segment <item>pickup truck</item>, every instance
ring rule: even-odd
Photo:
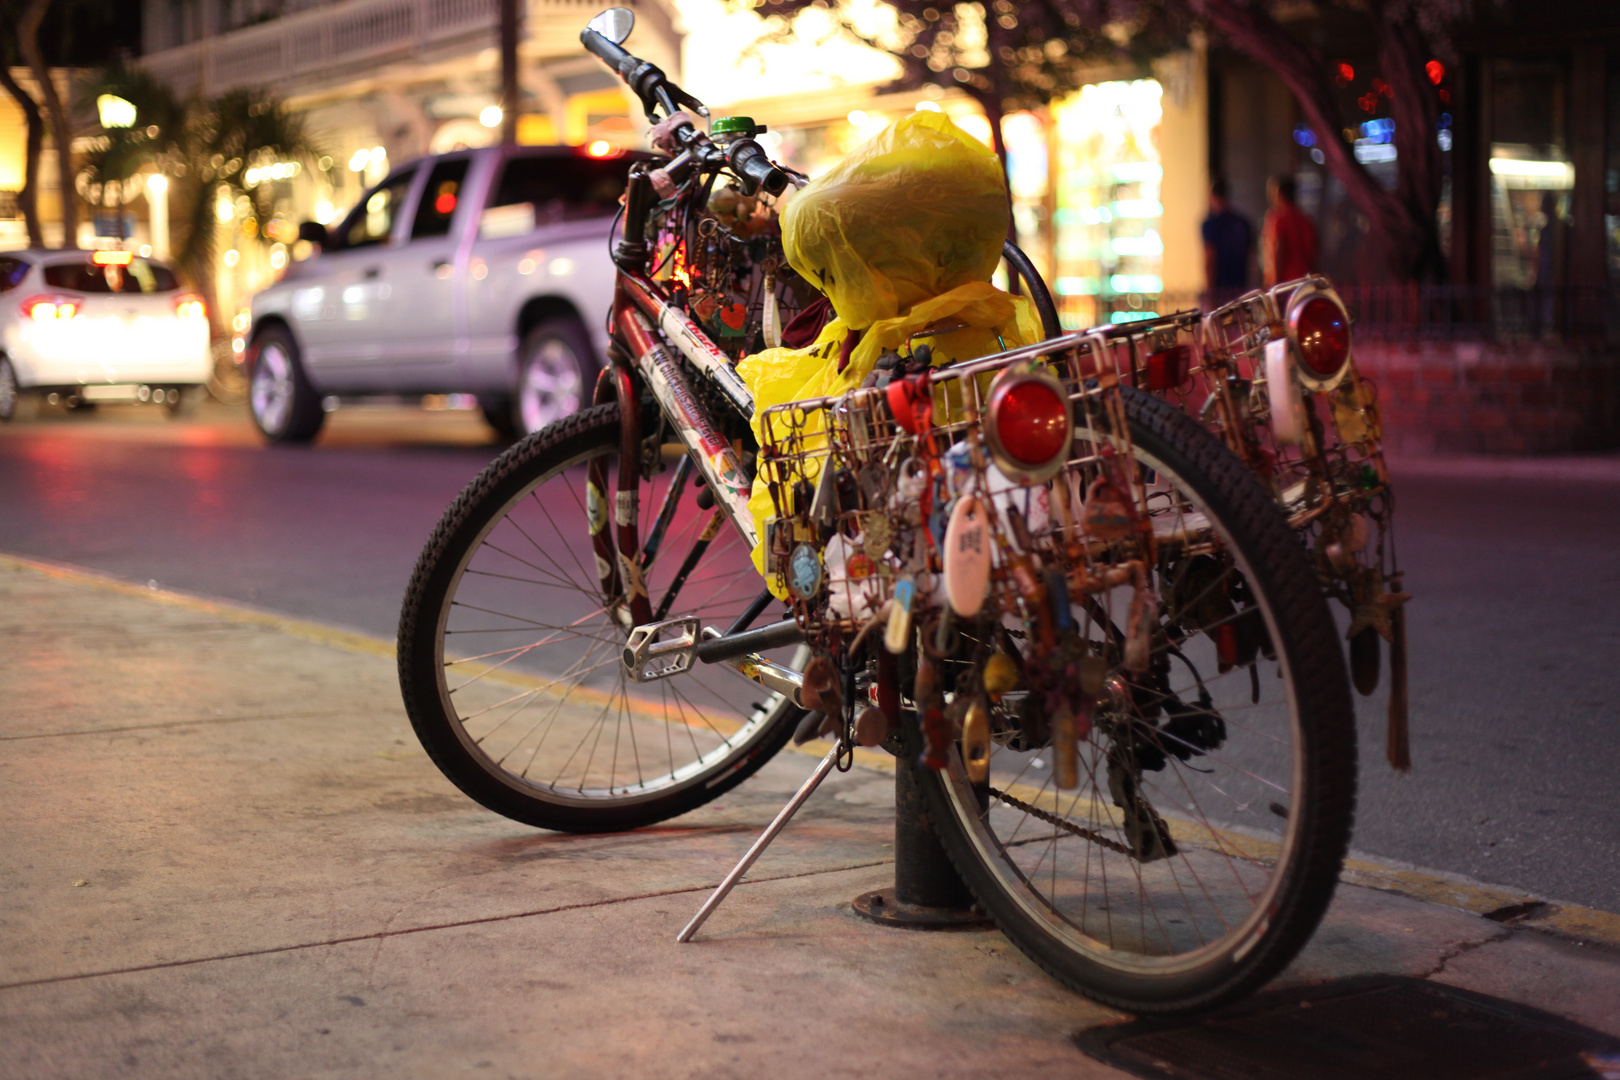
[[[282,279],[254,296],[247,354],[250,411],[260,431],[273,443],[308,442],[319,432],[331,399],[380,395],[472,394],[497,432],[507,437],[527,434],[588,404],[607,343],[605,324],[614,285],[607,241],[629,165],[643,155],[557,147],[491,147],[419,159],[393,171],[332,228],[306,221],[299,236],[319,246],[319,254],[291,264]]]

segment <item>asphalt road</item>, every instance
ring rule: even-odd
[[[1359,851],[1606,910],[1620,911],[1620,748],[1620,467],[1609,481],[1515,478],[1512,467],[1434,468],[1415,464],[1398,478],[1398,541],[1409,593],[1414,772],[1396,777],[1383,762],[1384,698],[1362,700],[1362,782],[1354,845]],[[357,410],[335,413],[319,443],[309,448],[265,448],[239,413],[213,408],[187,420],[165,421],[154,410],[104,409],[96,417],[44,412],[29,422],[0,427],[0,550],[49,559],[392,637],[402,592],[420,545],[457,491],[498,451],[476,414]]]

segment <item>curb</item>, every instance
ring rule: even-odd
[[[1368,888],[1480,916],[1500,923],[1553,932],[1583,942],[1595,942],[1620,947],[1620,914],[1595,910],[1431,870],[1353,857],[1347,858],[1339,880],[1346,884]],[[64,564],[0,553],[0,568],[33,573],[49,579],[143,599],[217,617],[231,622],[265,627],[302,640],[359,654],[393,660],[396,655],[395,643],[367,634],[273,613],[233,602],[209,599],[156,586],[135,584],[106,574]],[[894,774],[894,762],[890,754],[857,747],[854,762],[872,771]],[[824,740],[815,740],[800,746],[787,745],[792,752],[821,759],[832,746]]]

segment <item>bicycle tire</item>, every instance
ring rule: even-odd
[[[618,653],[628,628],[615,622],[611,633],[581,630],[562,639],[563,648],[518,647],[522,657],[562,657],[575,640],[601,657],[602,679],[617,671],[617,689],[587,686],[582,674],[551,709],[553,726],[572,695],[592,700],[609,694],[616,709],[613,766],[604,785],[587,760],[578,785],[541,782],[504,764],[515,751],[498,758],[489,744],[494,735],[477,736],[470,707],[459,705],[449,681],[455,671],[477,672],[477,665],[447,657],[446,641],[456,605],[487,613],[463,598],[469,576],[475,559],[487,550],[505,553],[493,540],[505,525],[523,531],[516,514],[533,502],[552,516],[537,492],[592,458],[616,454],[620,434],[619,405],[610,403],[575,413],[518,442],[493,461],[452,503],[425,545],[404,598],[398,636],[398,669],[406,710],[420,741],[435,764],[464,793],[490,810],[531,826],[569,832],[610,832],[646,826],[698,808],[751,776],[784,745],[803,711],[780,695],[743,681],[740,689],[761,698],[733,732],[722,732],[725,717],[703,717],[713,731],[698,731],[686,709],[701,710],[694,690],[676,691],[672,710],[669,686],[686,675],[648,684],[646,700],[626,688]],[[627,729],[639,774],[643,747],[636,740],[638,718],[655,737],[661,731],[670,743],[668,775],[618,783],[618,751]],[[591,564],[589,536],[581,532],[585,553],[546,566],[542,553],[533,555],[533,582],[524,587],[516,574],[508,584],[514,607],[526,589],[543,591],[568,562],[583,568]],[[677,769],[670,725],[688,727],[695,759]],[[576,661],[553,679],[553,687],[530,690],[521,707],[528,708],[573,672]],[[540,612],[568,597],[548,595],[548,601],[524,601],[526,611]],[[649,406],[643,414],[643,431],[657,431],[658,413]],[[752,581],[744,599],[752,601],[764,584],[747,562]],[[706,582],[704,611],[719,610],[712,582]],[[726,674],[721,667],[697,665],[694,678]],[[663,714],[649,719],[643,715],[662,692]],[[649,573],[649,580],[674,559],[668,549]],[[543,620],[533,619],[511,632],[534,632]],[[604,703],[598,723],[606,730],[609,704]],[[598,729],[592,760],[603,734]]]
[[[1179,854],[1148,860],[1116,855],[1103,841],[1135,851],[1123,826],[1130,815],[1111,788],[1082,805],[1077,791],[1067,817],[1054,797],[1045,818],[1023,812],[1024,820],[1050,825],[1051,893],[1040,902],[1048,871],[1040,864],[1030,873],[1033,839],[1019,840],[1018,809],[1003,800],[1018,788],[993,771],[988,785],[969,784],[958,748],[946,767],[923,784],[943,845],[975,897],[1011,941],[1059,981],[1086,996],[1135,1013],[1171,1013],[1210,1008],[1250,992],[1280,971],[1304,945],[1329,905],[1348,845],[1355,804],[1355,734],[1348,678],[1334,625],[1305,554],[1261,484],[1217,440],[1174,407],[1134,390],[1123,391],[1137,461],[1189,489],[1230,547],[1234,566],[1245,573],[1274,645],[1294,739],[1288,791],[1271,803],[1270,813],[1284,812],[1272,866],[1257,896],[1248,896],[1244,876],[1258,880],[1265,864],[1264,834],[1248,827],[1249,803],[1229,812],[1243,822],[1229,826],[1197,802],[1185,768],[1166,756],[1197,814],[1164,822]],[[1220,877],[1200,878],[1197,867],[1218,865],[1222,855],[1232,867],[1245,919],[1227,928],[1219,899],[1233,891]],[[1139,928],[1130,929],[1129,878],[1120,886],[1124,904],[1109,894],[1108,862],[1134,868]],[[1067,865],[1081,860],[1074,839],[1084,843],[1084,885],[1073,905],[1075,870],[1059,885],[1060,849],[1076,853]],[[1221,769],[1214,750],[1194,753],[1186,760],[1213,774]],[[1175,896],[1164,878],[1173,877],[1187,918],[1169,918]],[[1230,730],[1220,757],[1244,755]],[[1174,865],[1184,859],[1198,888],[1190,889]],[[1199,890],[1221,921],[1198,914]],[[1259,730],[1259,713],[1230,723]],[[1138,791],[1145,791],[1150,774],[1137,767]],[[1094,894],[1094,859],[1101,873],[1100,900]],[[1212,940],[1204,943],[1200,919],[1211,925]],[[1151,947],[1156,933],[1164,943],[1158,954]],[[1279,751],[1264,745],[1255,760]],[[1189,945],[1185,954],[1173,953],[1178,941]],[[1041,809],[1027,794],[1018,802]],[[1160,790],[1174,789],[1167,775]]]

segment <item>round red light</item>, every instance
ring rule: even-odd
[[[1033,379],[1012,382],[997,389],[990,403],[997,438],[1006,454],[1017,463],[1029,467],[1045,465],[1064,450],[1069,435],[1070,415],[1067,401],[1047,382]]]
[[[1293,322],[1301,363],[1310,374],[1320,379],[1330,379],[1340,371],[1349,355],[1350,345],[1349,325],[1343,310],[1326,296],[1316,296],[1305,301],[1295,316]]]
[[[438,194],[434,204],[435,211],[442,216],[451,214],[456,206],[457,198],[455,194],[450,192]]]

